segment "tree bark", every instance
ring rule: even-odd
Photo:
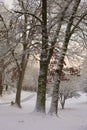
[[[19,79],[17,85],[17,90],[15,102],[18,106],[19,107],[21,107],[21,92],[23,80],[23,76],[24,77],[22,72],[20,72]]]
[[[48,63],[50,63],[50,60],[53,54],[53,53],[55,46],[56,43],[59,35],[62,24],[64,20],[64,17],[69,6],[71,4],[73,0],[68,0],[64,2],[64,7],[60,10],[58,18],[58,22],[57,27],[52,40],[51,42],[51,46],[49,50],[48,57]]]
[[[26,34],[27,24],[27,16],[28,15],[24,14],[24,23],[25,21],[24,25],[23,38],[23,53],[20,65],[18,65],[18,69],[19,77],[17,84],[17,90],[15,102],[20,108],[21,106],[21,93],[23,81],[25,73],[26,67],[28,62],[29,54],[25,54],[27,53],[25,52],[27,49],[28,42],[27,44],[26,40],[27,32]]]
[[[42,49],[40,59],[40,68],[38,80],[38,89],[37,96],[36,107],[36,111],[39,112],[45,113],[45,97],[46,99],[45,95],[46,97],[46,91],[47,77],[48,64],[47,61],[47,55],[48,49],[47,51],[48,45],[48,41],[47,26],[47,0],[42,0]]]
[[[3,89],[3,79],[4,67],[3,68],[4,64],[4,60],[2,59],[0,62],[0,94],[2,97]]]
[[[15,102],[20,108],[21,106],[21,94],[22,86],[24,78],[26,68],[29,56],[28,54],[24,54],[22,57],[20,70],[19,71],[19,78],[17,84],[17,90]],[[26,51],[26,48],[25,49]],[[25,51],[24,50],[24,52],[25,52]]]
[[[73,0],[68,0],[68,2],[66,2],[66,4],[63,9],[60,13],[60,16],[58,20],[58,24],[57,29],[54,36],[52,41],[51,44],[52,45],[51,49],[48,50],[48,41],[47,26],[47,0],[42,0],[42,50],[40,60],[40,69],[38,81],[38,87],[37,98],[36,107],[36,111],[43,112],[45,112],[45,100],[46,90],[47,76],[48,66],[50,62],[50,60],[53,54],[54,46],[56,44],[57,40],[59,34],[63,19],[65,15],[65,13],[68,7],[72,1]]]
[[[55,76],[53,90],[52,98],[51,105],[49,113],[52,114],[53,114],[57,115],[58,113],[58,103],[59,91],[60,81],[60,77],[62,72],[64,60],[68,47],[69,41],[72,34],[71,31],[71,29],[75,15],[76,13],[81,0],[76,0],[74,3],[71,16],[70,16],[67,26],[65,34],[65,37],[61,52],[58,62],[57,67],[55,74]]]
[[[63,99],[60,101],[62,109],[64,109],[65,103],[66,98],[64,96]]]
[[[0,74],[0,95],[2,96],[3,89],[2,80],[2,74]]]

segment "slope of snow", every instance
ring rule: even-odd
[[[12,102],[10,101],[15,101],[15,96],[17,95],[13,92],[7,91],[6,93],[5,91],[3,95],[0,99],[0,104],[4,104],[7,103],[5,104]],[[22,101],[27,100],[29,100],[26,98],[28,98],[35,94],[35,93],[26,92],[22,91],[21,98]]]
[[[0,130],[87,130],[87,98],[86,94],[81,94],[81,96],[79,99],[71,98],[73,99],[68,99],[66,103],[65,110],[61,110],[59,107],[59,116],[57,117],[48,115],[42,115],[34,112],[35,105],[36,99],[36,94],[30,93],[24,93],[23,91],[22,96],[22,98],[26,99],[22,102],[22,109],[20,109],[14,106],[10,106],[10,104],[5,105],[1,104],[0,105]],[[6,95],[7,101],[10,101],[11,97],[13,98],[14,97],[13,95],[15,94],[12,94],[9,96]],[[47,109],[49,109],[50,103],[50,98],[47,98]],[[31,95],[31,98],[27,98],[28,96],[30,97]],[[0,101],[2,102],[4,101]],[[0,99],[2,100],[1,98]]]

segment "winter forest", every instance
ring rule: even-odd
[[[49,130],[87,130],[87,0],[9,0],[0,0],[0,126],[0,130]]]

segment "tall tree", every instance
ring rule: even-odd
[[[0,61],[0,95],[2,95],[3,89],[3,78],[4,66],[4,60],[2,58]]]
[[[82,0],[75,0],[73,4],[72,12],[68,21],[65,33],[64,41],[62,46],[62,50],[61,50],[59,59],[58,60],[57,68],[55,74],[54,85],[53,89],[52,100],[50,109],[49,113],[54,114],[56,114],[57,116],[58,112],[58,101],[59,93],[60,79],[63,67],[64,60],[68,47],[69,41],[72,35],[74,30],[72,31],[71,32],[73,24],[73,23],[75,16],[76,13],[78,8],[81,1]]]
[[[43,112],[44,114],[45,110],[45,104],[46,96],[45,98],[46,94],[46,91],[47,77],[48,66],[50,62],[50,60],[53,54],[53,51],[55,47],[55,45],[57,41],[58,37],[62,24],[62,22],[63,22],[66,11],[67,10],[69,6],[72,1],[73,0],[66,0],[68,1],[63,3],[65,3],[64,8],[63,6],[61,10],[60,10],[58,19],[57,28],[55,32],[54,33],[53,38],[50,44],[50,47],[48,43],[49,43],[48,40],[47,24],[47,0],[42,0],[42,47],[40,61],[40,69],[38,81],[38,89],[37,96],[36,109],[37,113],[39,110],[39,112]],[[49,31],[51,29],[49,28],[48,28]]]
[[[40,23],[41,22],[39,18],[36,15],[34,15],[38,13],[39,4],[37,4],[37,6],[34,5],[36,5],[36,3],[33,3],[32,5],[32,1],[27,1],[27,0],[26,1],[20,0],[18,0],[19,6],[21,9],[17,11],[14,11],[18,14],[20,15],[18,16],[22,15],[22,22],[19,17],[19,31],[20,30],[22,31],[19,33],[21,41],[20,39],[20,41],[22,45],[22,53],[20,61],[20,64],[19,64],[17,59],[16,58],[13,51],[13,54],[14,58],[16,61],[18,69],[18,75],[17,90],[15,102],[20,108],[21,106],[21,94],[22,86],[24,78],[25,72],[27,65],[29,57],[31,52],[34,51],[35,47],[34,49],[32,49],[34,45],[34,36],[36,32],[36,23],[38,23],[37,21],[38,19]],[[30,11],[34,13],[29,13]],[[35,1],[33,1],[33,2],[37,2]],[[21,23],[22,26],[20,26]],[[41,25],[44,26],[44,24]],[[35,7],[33,7],[33,6],[35,6]],[[22,38],[21,36],[22,34]],[[17,28],[18,30],[18,27]],[[43,32],[44,34],[44,31]]]
[[[29,53],[25,54],[27,53],[25,52],[27,49],[28,44],[26,40],[27,34],[26,29],[27,31],[27,16],[25,13],[24,18],[24,30],[22,36],[23,34],[22,38],[23,36],[23,54],[21,60],[20,65],[18,68],[19,73],[18,71],[19,76],[18,77],[17,90],[15,102],[20,108],[21,106],[20,102],[21,98],[21,95],[22,85],[24,77],[27,64],[29,56]]]
[[[40,59],[40,68],[39,72],[38,85],[37,100],[36,107],[36,111],[43,112],[44,114],[45,110],[45,102],[46,98],[45,95],[46,97],[45,93],[46,95],[46,90],[47,76],[48,65],[47,60],[47,54],[48,50],[47,52],[48,45],[48,41],[47,26],[47,0],[42,0],[42,26],[41,24],[42,28],[42,49]]]

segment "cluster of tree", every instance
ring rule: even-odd
[[[37,54],[39,57],[40,65],[39,70],[38,83],[37,98],[35,111],[45,113],[46,105],[46,94],[47,80],[50,64],[52,57],[54,57],[56,62],[56,67],[53,73],[54,77],[53,89],[51,106],[49,112],[51,114],[55,114],[57,115],[58,110],[58,106],[60,82],[63,71],[62,72],[65,62],[65,56],[70,57],[73,61],[73,56],[79,57],[79,56],[76,50],[77,44],[79,44],[79,48],[83,49],[86,45],[87,31],[87,3],[80,0],[46,0],[18,0],[14,2],[14,7],[13,9],[9,11],[10,10],[5,9],[5,16],[4,16],[2,11],[2,13],[0,13],[0,24],[3,26],[0,26],[0,48],[4,51],[0,55],[0,90],[2,95],[2,74],[7,75],[5,74],[9,74],[13,82],[17,83],[16,84],[17,91],[16,95],[15,102],[20,108],[21,106],[21,101],[20,103],[21,96],[21,92],[24,78],[28,62],[31,58],[31,56],[36,58]],[[71,70],[73,75],[76,71],[77,70],[72,69]],[[71,49],[71,43],[74,44]],[[55,53],[56,51],[56,55],[55,57]],[[75,52],[75,54],[72,53]],[[5,21],[7,20],[8,22]]]
[[[75,97],[76,98],[80,96],[80,94],[78,92],[79,89],[77,83],[78,85],[79,77],[77,76],[80,76],[80,73],[78,69],[73,69],[75,71],[70,71],[73,70],[71,68],[67,69],[71,72],[69,73],[67,73],[67,70],[64,76],[65,78],[64,77],[62,82],[61,80],[59,91],[59,98],[61,105],[62,109],[64,109],[65,103],[66,100],[70,98]]]

